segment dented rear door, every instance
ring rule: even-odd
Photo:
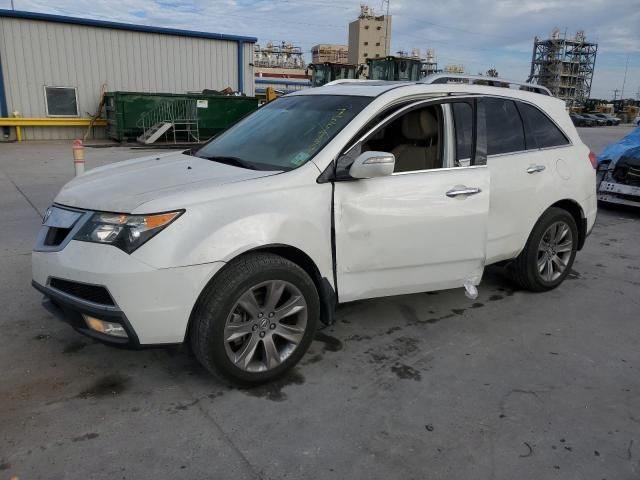
[[[468,280],[477,285],[480,281],[485,263],[490,186],[490,176],[486,165],[464,167],[446,168],[394,174],[390,176],[335,183],[334,200],[337,286],[341,302],[367,298],[460,287]],[[475,193],[458,193],[466,189]]]

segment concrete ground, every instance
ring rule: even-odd
[[[30,287],[30,251],[43,211],[72,173],[69,144],[0,144],[0,356],[0,477],[75,479],[257,479],[577,479],[640,479],[640,242],[640,211],[603,207],[595,228],[566,283],[552,292],[536,294],[515,290],[498,268],[487,269],[477,300],[469,301],[460,290],[402,296],[346,304],[339,309],[337,325],[322,330],[299,366],[283,381],[251,390],[233,390],[216,383],[186,350],[173,348],[130,352],[104,346],[77,334],[41,306],[41,296]],[[623,127],[581,129],[584,139],[596,152],[631,129]],[[115,148],[87,150],[88,166],[141,155],[140,151]]]

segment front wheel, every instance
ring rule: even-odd
[[[320,314],[320,303],[315,285],[307,273],[295,263],[277,255],[265,253],[250,253],[230,263],[216,276],[203,293],[194,312],[191,330],[191,344],[196,357],[213,374],[226,380],[243,385],[254,385],[272,380],[284,374],[296,364],[308,349],[318,325]]]
[[[526,245],[522,252],[510,265],[510,270],[514,281],[523,288],[533,291],[545,291],[558,287],[570,272],[576,255],[578,239],[578,230],[573,216],[563,209],[551,207],[541,217],[531,233]]]

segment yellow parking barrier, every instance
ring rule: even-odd
[[[63,126],[74,127],[88,127],[93,119],[76,117],[72,118],[28,118],[20,117],[17,112],[13,112],[14,117],[0,117],[0,127],[16,127],[16,138],[18,142],[22,142],[22,134],[21,127],[59,127]],[[93,126],[106,126],[108,122],[104,119],[97,119],[93,122]]]

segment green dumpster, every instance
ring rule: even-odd
[[[205,141],[219,132],[226,129],[247,114],[258,108],[258,101],[257,97],[216,95],[210,94],[181,94],[133,92],[118,91],[105,93],[105,108],[107,124],[107,137],[120,142],[134,141],[145,132],[140,124],[141,117],[166,103],[184,100],[194,100],[197,104],[197,115],[199,136],[201,141]]]

